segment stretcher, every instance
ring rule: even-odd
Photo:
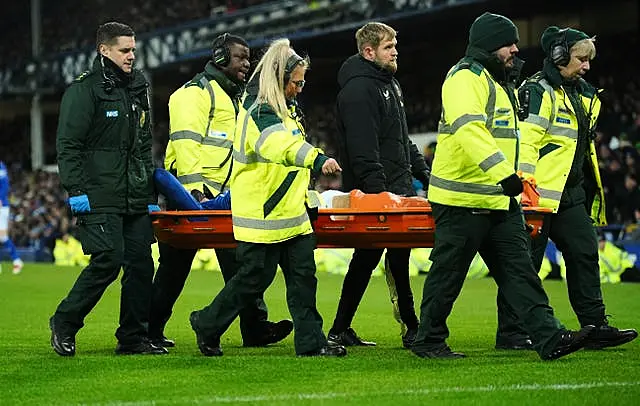
[[[338,199],[338,205],[344,207],[320,208],[316,219],[313,224],[319,248],[426,248],[433,247],[435,226],[431,207],[426,199],[400,197],[386,192],[376,195],[365,195],[358,191],[354,191]],[[152,213],[154,231],[158,240],[178,248],[229,248],[237,246],[234,237],[230,210],[164,211]],[[531,234],[535,235],[540,232],[544,215],[551,212],[551,209],[535,207],[523,207],[526,225]]]

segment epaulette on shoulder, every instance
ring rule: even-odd
[[[541,82],[544,78],[544,74],[541,72],[537,72],[537,73],[528,78],[522,83],[522,87],[526,87],[533,90],[539,90],[542,94],[545,90],[545,89]]]
[[[205,87],[203,83],[201,82],[202,74],[198,74],[184,85],[184,88],[195,86],[199,87],[200,89],[204,89]]]
[[[475,61],[460,61],[452,70],[449,76],[450,76],[461,70],[467,69],[479,76],[480,76],[483,70],[484,69],[482,65]]]
[[[74,79],[73,82],[81,82],[85,80],[91,73],[91,71],[89,70],[83,72]]]

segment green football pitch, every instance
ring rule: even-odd
[[[495,286],[490,278],[468,280],[450,318],[451,348],[467,353],[467,358],[459,360],[423,360],[402,348],[398,324],[393,319],[384,278],[374,276],[352,325],[362,337],[377,341],[378,347],[349,348],[348,356],[340,359],[296,358],[291,337],[269,348],[243,349],[236,322],[223,337],[224,357],[208,358],[200,355],[188,322],[189,312],[207,305],[223,284],[220,273],[193,271],[165,333],[178,343],[166,356],[114,356],[119,300],[119,281],[110,287],[77,336],[77,355],[71,358],[59,357],[50,349],[48,319],[75,279],[80,269],[27,264],[21,275],[14,276],[6,263],[0,281],[0,405],[7,405],[202,405],[220,404],[265,405],[425,405],[430,404],[517,405],[640,405],[640,340],[619,348],[600,351],[581,351],[556,361],[542,362],[534,352],[498,351],[493,348],[496,325]],[[612,325],[640,328],[640,284],[603,285],[603,293]],[[318,305],[327,331],[335,313],[342,282],[342,276],[319,273]],[[546,280],[545,287],[558,316],[569,328],[577,328],[577,322],[569,306],[564,282]],[[271,320],[288,318],[282,277],[279,273],[266,295]],[[422,294],[423,276],[412,279],[417,307]]]

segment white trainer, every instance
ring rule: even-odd
[[[20,274],[23,268],[24,264],[22,260],[18,258],[19,259],[14,260],[13,263],[13,269],[12,271],[14,275]]]

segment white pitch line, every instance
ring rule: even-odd
[[[603,388],[640,386],[640,381],[634,382],[601,382],[579,383],[547,384],[521,384],[502,386],[492,385],[473,387],[457,387],[410,389],[397,391],[365,392],[337,392],[285,394],[281,395],[233,396],[218,396],[194,398],[185,398],[170,400],[156,400],[125,402],[116,401],[105,403],[91,403],[73,404],[80,406],[153,406],[182,404],[207,405],[221,403],[265,403],[277,401],[316,400],[324,400],[346,398],[381,396],[402,396],[425,395],[449,393],[476,393],[542,391],[568,391]]]

